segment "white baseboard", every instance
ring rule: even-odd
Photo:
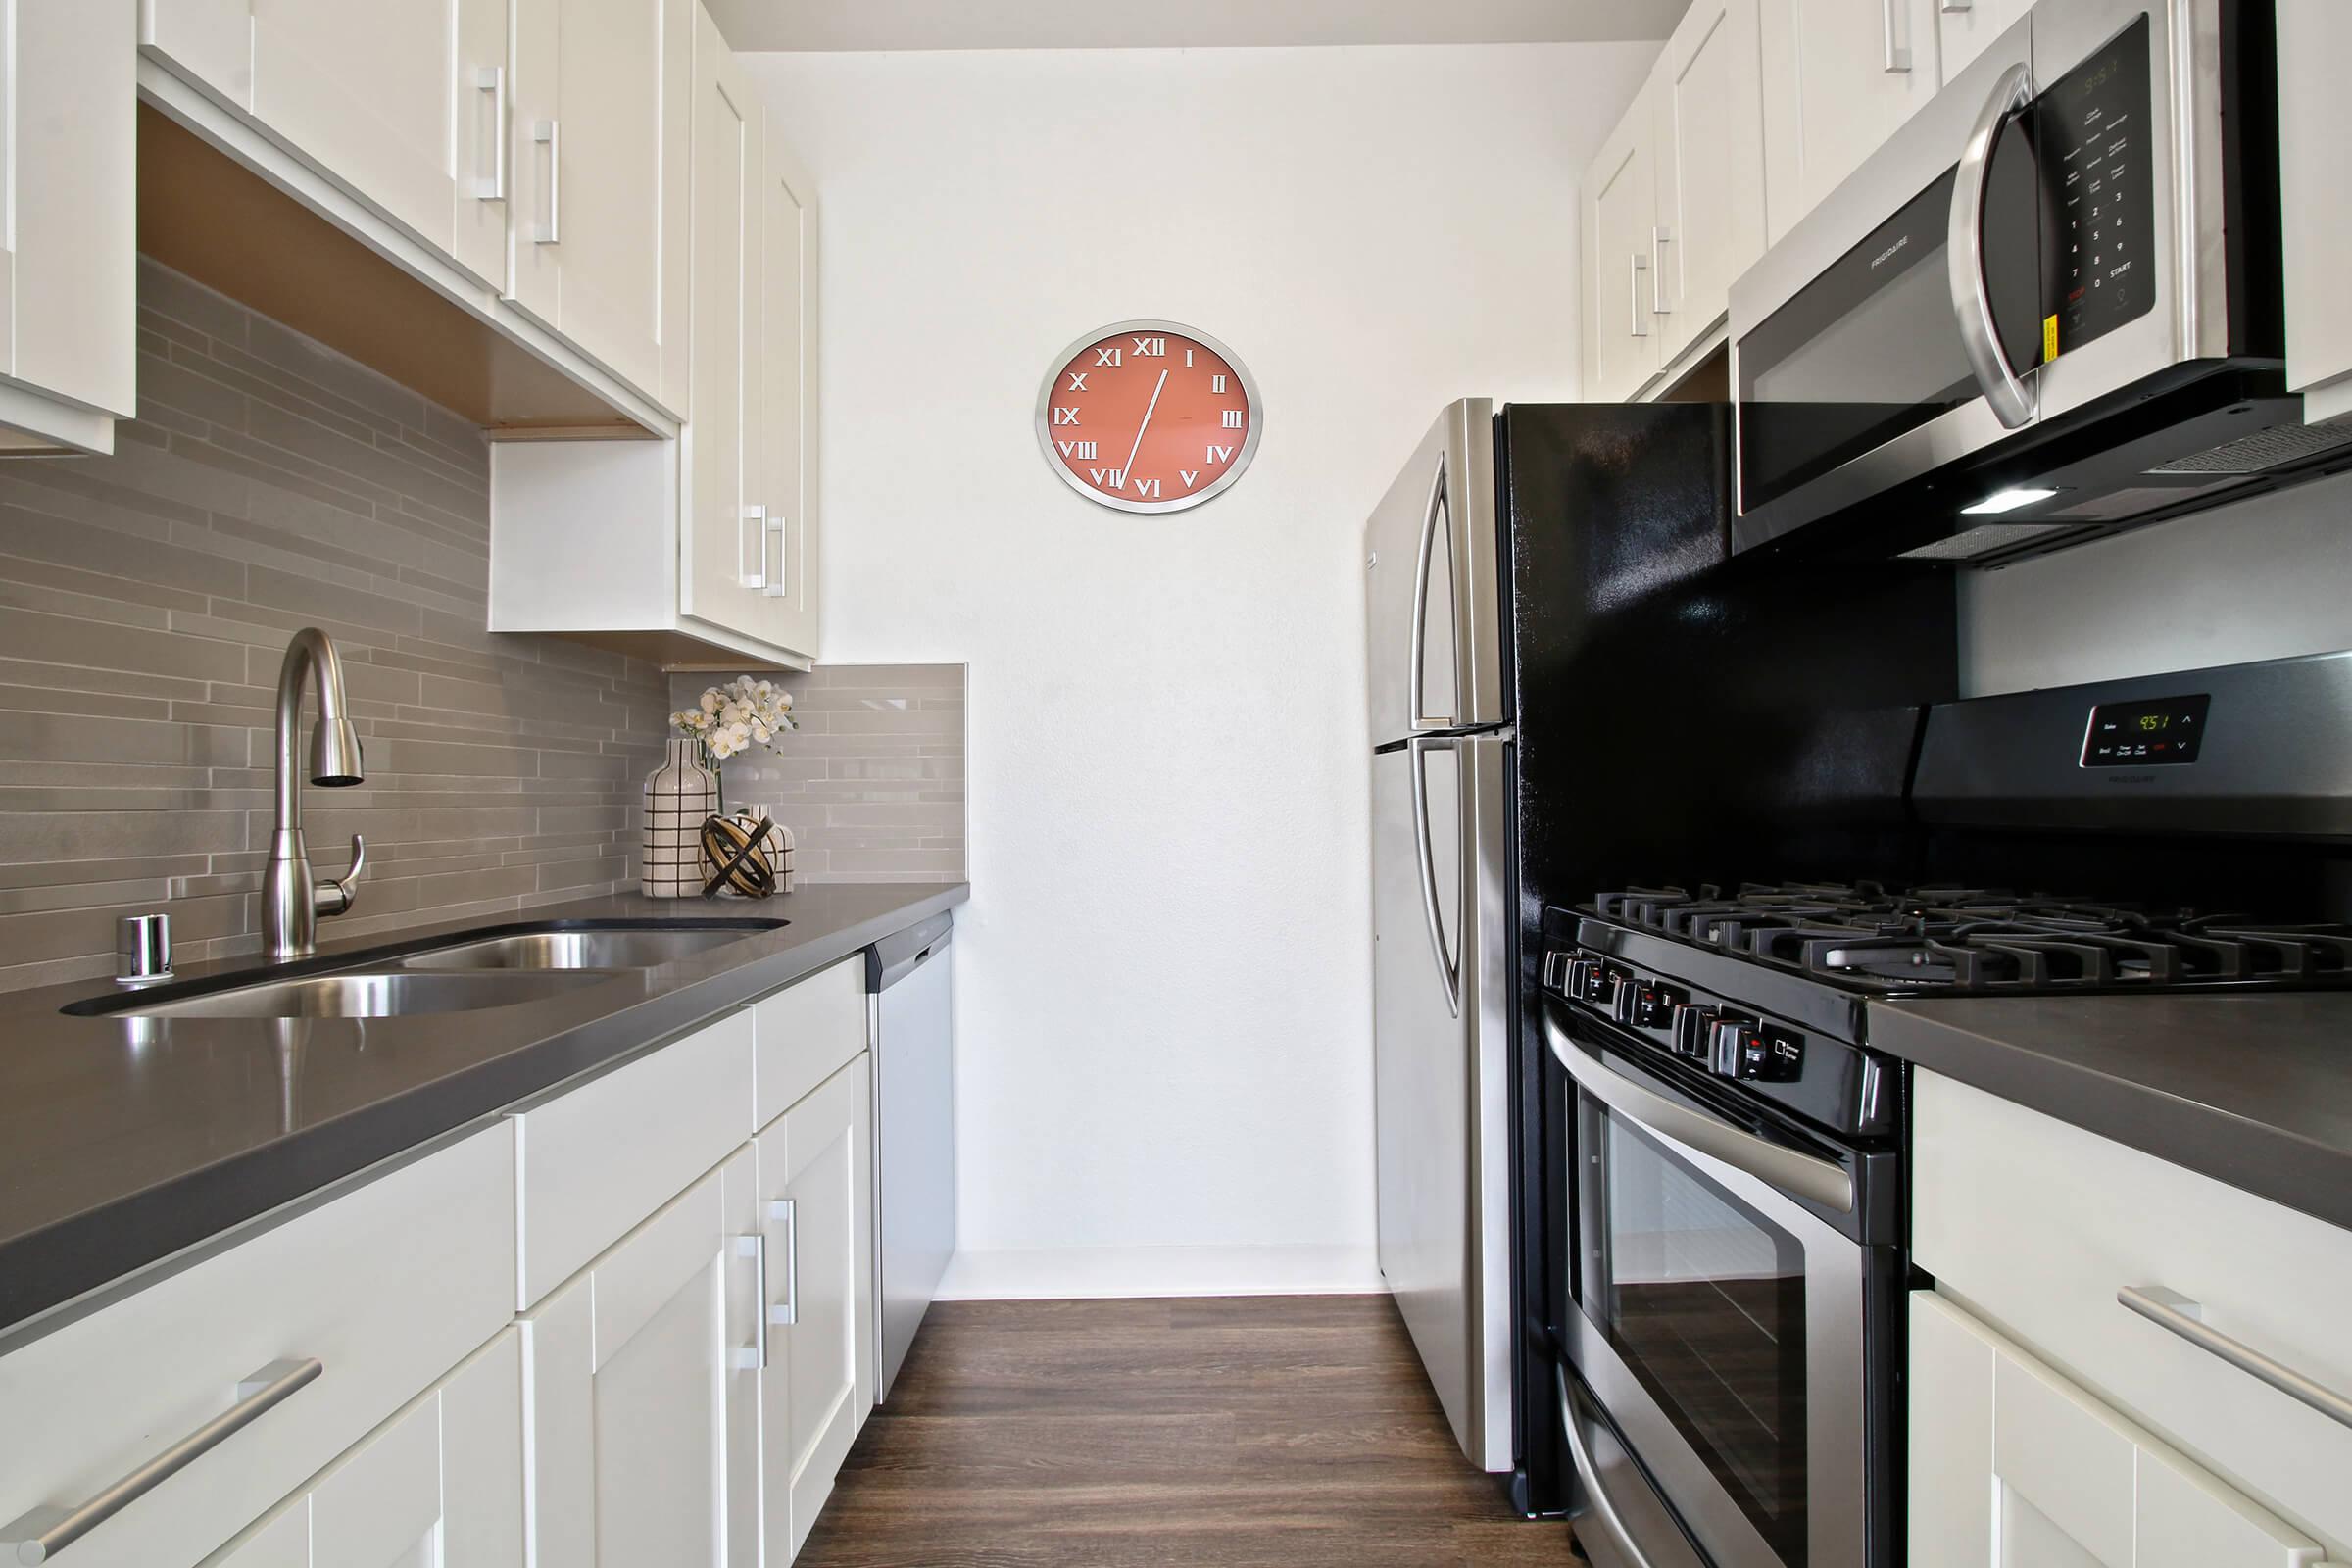
[[[1225,1296],[1371,1294],[1385,1290],[1372,1247],[1255,1247],[1165,1246],[1153,1247],[985,1250],[956,1251],[937,1294],[939,1299],[1039,1299]]]

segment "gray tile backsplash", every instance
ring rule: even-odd
[[[722,796],[728,808],[762,803],[794,833],[796,875],[807,881],[957,881],[965,876],[963,718],[965,668],[959,664],[819,665],[809,673],[780,672],[769,675],[792,693],[800,729],[783,737],[774,753],[756,748],[721,764]],[[733,677],[678,675],[671,678],[671,708],[689,708],[706,688]]]
[[[368,835],[371,860],[354,912],[323,927],[334,938],[480,912],[486,915],[634,885],[639,783],[659,760],[668,707],[666,678],[651,665],[556,639],[487,634],[488,456],[479,430],[359,366],[149,262],[139,274],[139,419],[120,427],[115,457],[0,462],[0,990],[110,972],[117,915],[168,907],[183,960],[256,951],[258,873],[270,832],[271,708],[280,656],[293,629],[318,623],[338,641],[369,768],[367,783],[345,791],[304,790],[309,846],[320,875],[341,872],[353,831]]]

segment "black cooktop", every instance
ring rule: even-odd
[[[1871,882],[1809,884],[1744,884],[1737,889],[1634,888],[1600,895],[1588,910],[1621,924],[1871,994],[2145,991],[2214,988],[2313,989],[2352,984],[2352,926],[2280,924],[2232,913],[2153,910],[2083,899],[1968,887],[1886,888]]]

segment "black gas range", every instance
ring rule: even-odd
[[[1569,1439],[1604,1542],[1598,1560],[1677,1568],[1880,1568],[1899,1561],[1908,1076],[1901,1062],[1871,1047],[1873,1004],[1932,1009],[1944,998],[2151,995],[2352,987],[2352,654],[1944,704],[1925,714],[1907,801],[1921,831],[1919,880],[1844,878],[1626,887],[1544,909],[1537,1012],[1569,1140],[1556,1178],[1573,1221],[1558,1282]]]

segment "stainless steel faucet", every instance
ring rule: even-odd
[[[364,765],[359,735],[347,716],[341,666],[334,645],[324,632],[312,626],[295,633],[281,666],[275,709],[275,825],[263,884],[263,933],[266,956],[274,960],[308,956],[316,951],[317,919],[346,912],[354,904],[354,888],[366,863],[365,836],[353,835],[351,867],[343,879],[314,883],[300,819],[300,784],[295,770],[304,684],[315,671],[318,713],[313,736],[310,772],[314,784],[341,788],[362,782]]]

